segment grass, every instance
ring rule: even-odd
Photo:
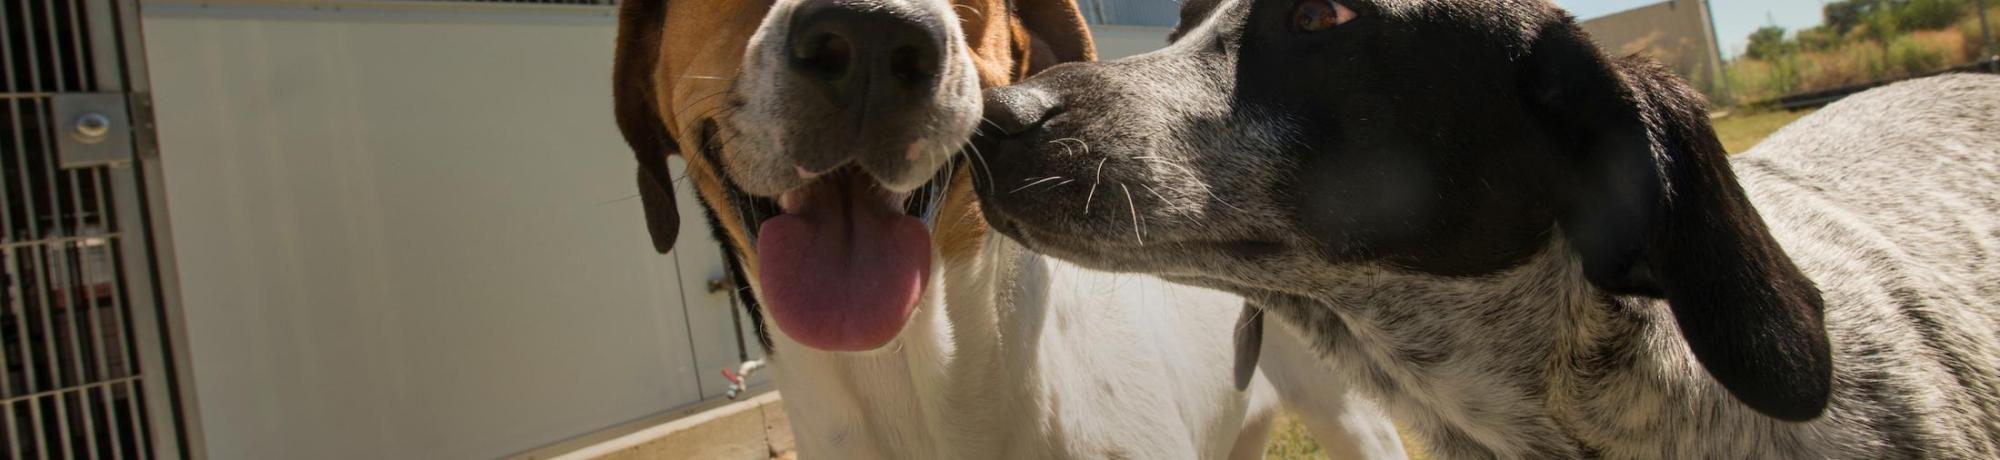
[[[1712,120],[1716,133],[1729,153],[1735,154],[1748,149],[1776,130],[1814,111],[1810,109],[1798,111],[1774,111],[1758,113],[1743,113]]]
[[[1280,414],[1279,420],[1273,430],[1265,451],[1265,460],[1308,460],[1331,459],[1316,442],[1303,424],[1288,413]],[[1427,458],[1423,449],[1415,441],[1415,437],[1406,433],[1402,438],[1402,443],[1412,460],[1422,460]]]
[[[1773,132],[1795,120],[1812,112],[1812,109],[1793,112],[1777,111],[1731,115],[1711,121],[1725,148],[1732,154],[1746,150]],[[1289,414],[1283,414],[1274,428],[1265,451],[1265,458],[1271,460],[1293,460],[1328,459],[1327,455],[1302,424]],[[1420,460],[1426,458],[1424,450],[1414,442],[1415,437],[1406,432],[1402,438],[1405,448],[1413,459]]]
[[[1265,451],[1265,458],[1269,460],[1288,460],[1321,459],[1326,458],[1326,454],[1306,430],[1305,426],[1286,412],[1281,415],[1272,433]]]

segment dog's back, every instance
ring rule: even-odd
[[[1828,422],[1850,429],[1903,438],[1876,440],[1877,453],[1901,457],[1991,457],[2000,454],[2000,312],[2000,165],[2000,76],[1955,75],[1904,82],[1853,96],[1797,121],[1734,160],[1736,172],[1778,240],[1826,295],[1826,325],[1835,350],[1836,382]],[[1929,452],[1894,452],[1896,446],[1935,446]]]

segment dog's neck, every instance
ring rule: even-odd
[[[1645,414],[1668,410],[1669,392],[1686,392],[1708,380],[1689,354],[1657,351],[1685,349],[1663,304],[1647,300],[1608,297],[1585,280],[1581,265],[1558,241],[1515,268],[1482,277],[1443,277],[1378,266],[1353,266],[1319,278],[1307,294],[1252,294],[1265,308],[1317,340],[1315,345],[1332,364],[1378,395],[1400,423],[1424,436],[1443,458],[1572,458],[1589,452],[1599,440],[1620,438],[1623,427],[1644,427],[1650,420]]]
[[[917,458],[967,458],[991,454],[1013,434],[975,428],[1011,425],[995,419],[1030,412],[1035,375],[1001,375],[1016,367],[1020,350],[1007,350],[1003,339],[1015,332],[1003,329],[1017,313],[1009,301],[1013,291],[1047,284],[1046,278],[1022,275],[1025,261],[1034,256],[1006,238],[989,238],[975,256],[940,260],[916,312],[900,335],[881,350],[862,353],[831,353],[808,348],[777,334],[772,365],[802,450],[835,453],[834,458],[892,458],[918,453]]]

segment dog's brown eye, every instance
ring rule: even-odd
[[[1347,22],[1355,17],[1355,13],[1344,5],[1330,0],[1303,0],[1297,4],[1293,13],[1293,24],[1300,32],[1314,32],[1328,29]]]

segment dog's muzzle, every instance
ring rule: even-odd
[[[823,144],[791,150],[792,159],[803,173],[815,174],[827,172],[851,162],[875,175],[886,178],[903,175],[913,157],[926,153],[915,150],[932,147],[915,136],[930,131],[916,128],[929,125],[945,70],[947,38],[940,26],[941,19],[898,1],[839,0],[806,3],[794,12],[786,42],[784,73],[797,90],[791,96],[803,99],[798,103],[820,105],[829,119],[851,126],[825,126]]]

